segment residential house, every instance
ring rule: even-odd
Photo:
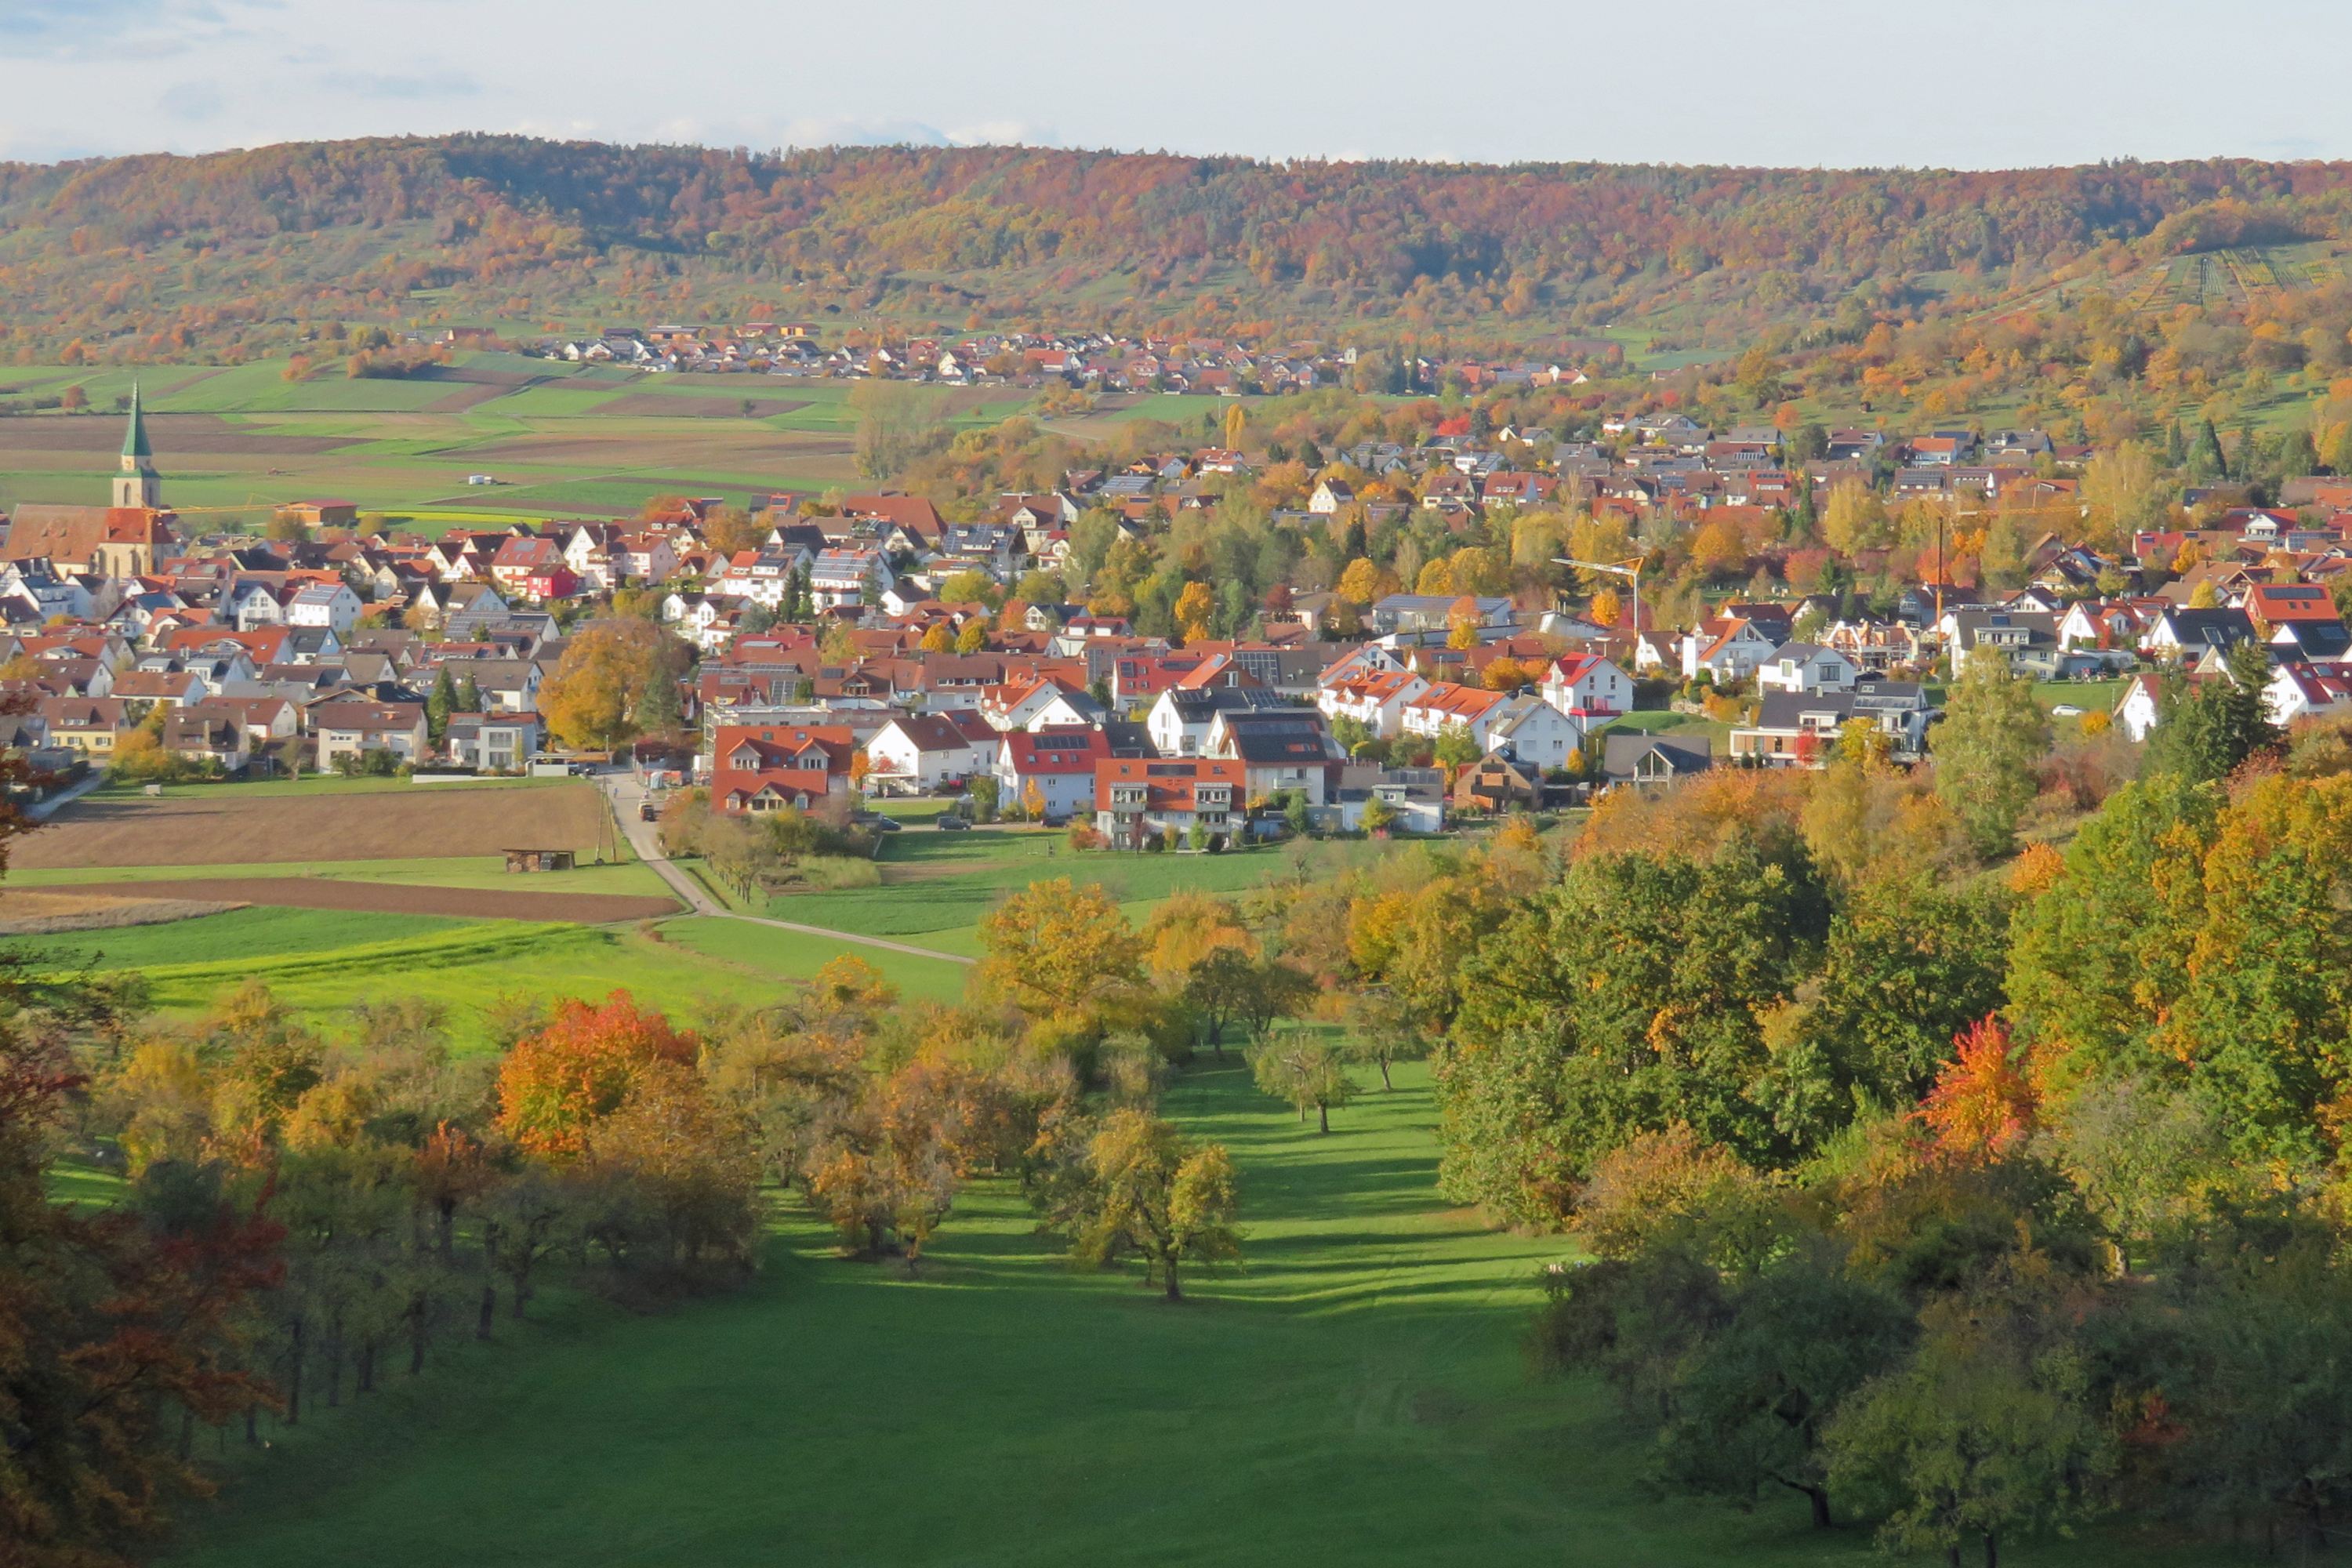
[[[1559,711],[1593,727],[1633,710],[1633,681],[1614,661],[1596,653],[1574,653],[1559,658],[1548,664],[1538,688],[1545,701]]]
[[[981,717],[992,728],[1000,731],[1092,726],[1100,722],[1107,714],[1084,689],[1054,676],[1012,675],[982,695],[979,707]]]
[[[1733,730],[1728,742],[1731,760],[1771,766],[1824,766],[1833,753],[1845,724],[1858,719],[1873,723],[1889,736],[1895,756],[1916,758],[1922,750],[1929,712],[1922,689],[1915,682],[1864,680],[1849,690],[1772,691],[1762,694],[1754,723]]]
[[[1662,788],[1678,778],[1710,769],[1714,763],[1709,741],[1670,734],[1612,732],[1606,735],[1601,773],[1607,784],[1648,788]]]
[[[1001,810],[1030,810],[1034,800],[1048,821],[1092,809],[1096,767],[1111,757],[1109,738],[1099,729],[1062,727],[1030,731],[1013,730],[1002,732],[992,772],[998,784]]]
[[[1388,807],[1397,828],[1415,833],[1436,833],[1444,829],[1447,806],[1443,769],[1394,767],[1370,763],[1342,764],[1337,787],[1332,791],[1327,806],[1341,831],[1361,831],[1365,806],[1377,798]]]
[[[214,709],[206,702],[174,708],[166,716],[158,740],[163,751],[186,761],[215,765],[224,773],[243,773],[251,759],[250,736],[236,717]]]
[[[1759,692],[1831,693],[1849,689],[1862,674],[1858,667],[1843,654],[1832,648],[1809,642],[1789,642],[1773,650],[1755,670]]]
[[[499,773],[518,771],[527,765],[541,750],[541,730],[537,714],[525,712],[454,712],[449,715],[443,743],[451,763],[486,772]]]
[[[298,589],[284,605],[284,624],[293,627],[327,628],[339,639],[353,631],[364,609],[357,595],[341,582],[331,584],[311,583]]]
[[[1679,668],[1684,679],[1693,679],[1704,669],[1717,685],[1723,685],[1748,679],[1775,649],[1780,639],[1766,633],[1750,620],[1737,616],[1710,617],[1679,640]]]
[[[1317,708],[1334,724],[1343,718],[1361,725],[1373,738],[1394,739],[1400,732],[1403,708],[1427,692],[1431,683],[1416,672],[1391,668],[1347,677],[1326,684],[1317,692]]]
[[[842,726],[776,725],[719,725],[713,733],[709,788],[712,811],[727,815],[762,814],[792,807],[808,808],[832,795],[847,795],[851,762],[857,746],[853,731]]]
[[[869,765],[866,786],[876,793],[910,795],[932,793],[990,772],[1000,745],[1000,733],[975,710],[956,710],[894,715],[865,745]]]
[[[46,723],[50,745],[75,751],[100,765],[110,758],[122,736],[135,726],[128,712],[128,705],[123,699],[62,696],[40,699],[36,710]]]
[[[1196,828],[1212,838],[1234,837],[1241,831],[1247,792],[1244,763],[1234,758],[1103,758],[1094,766],[1094,826],[1118,847],[1135,848],[1151,835],[1190,836]]]
[[[1237,761],[1244,765],[1246,799],[1254,804],[1286,793],[1304,793],[1311,808],[1324,805],[1331,770],[1345,757],[1319,713],[1310,709],[1234,707],[1217,711],[1199,749],[1202,755]]]
[[[1222,713],[1288,710],[1298,713],[1276,693],[1255,684],[1237,686],[1173,686],[1160,692],[1146,714],[1144,725],[1152,745],[1163,757],[1207,754],[1211,731]]]
[[[865,603],[868,594],[877,597],[895,583],[880,550],[831,549],[819,552],[811,565],[809,586],[813,604],[820,613],[838,608],[857,606]]]
[[[322,769],[334,767],[343,755],[360,756],[371,752],[386,751],[404,762],[414,763],[425,757],[430,748],[429,727],[423,703],[330,700],[310,707],[306,718],[316,746],[317,765]]]
[[[1956,675],[1965,670],[1969,660],[1980,655],[1998,658],[2013,668],[2021,659],[2037,651],[2056,651],[2056,617],[2049,612],[1974,605],[1948,609],[1941,626]]]
[[[2128,679],[2112,710],[2113,722],[2135,743],[2143,742],[2160,721],[2163,704],[2163,675],[2144,671]]]

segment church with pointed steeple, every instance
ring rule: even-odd
[[[138,390],[134,384],[117,473],[111,479],[111,505],[26,504],[17,507],[8,519],[5,539],[0,542],[0,561],[47,561],[59,573],[119,578],[149,574],[178,552],[179,540],[172,525],[173,514],[162,503],[160,473],[155,464]]]
[[[161,482],[146,432],[138,385],[134,381],[118,476],[113,480],[112,504],[116,509],[134,508],[162,510]]]

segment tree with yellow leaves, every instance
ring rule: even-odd
[[[1213,634],[1215,605],[1213,591],[1205,583],[1195,581],[1187,584],[1176,600],[1172,612],[1186,643],[1205,639]]]
[[[982,652],[986,648],[987,630],[984,621],[975,618],[967,622],[957,635],[954,646],[956,653],[967,655]]]
[[[1237,399],[1227,405],[1223,418],[1224,444],[1228,449],[1237,451],[1241,449],[1246,421],[1246,411]]]
[[[1443,557],[1424,563],[1415,580],[1414,593],[1430,595],[1451,595],[1456,591],[1454,580],[1450,563]]]
[[[675,665],[682,663],[683,647],[662,627],[640,620],[627,618],[597,622],[575,633],[567,641],[556,670],[537,694],[539,710],[553,736],[570,747],[603,750],[635,734],[638,710],[655,682],[674,679]]]
[[[982,919],[979,931],[986,954],[979,967],[981,980],[992,992],[1045,1015],[1075,1012],[1099,996],[1139,981],[1143,943],[1120,910],[1097,884],[1079,888],[1067,877],[1033,883]]]
[[[949,651],[952,646],[946,622],[934,622],[926,631],[920,640],[919,647],[923,651],[932,653],[943,653]]]
[[[1368,558],[1359,557],[1350,562],[1341,574],[1335,589],[1339,597],[1359,606],[1367,606],[1401,590],[1400,581],[1393,571],[1377,565]]]
[[[1156,909],[1142,931],[1151,973],[1161,984],[1178,988],[1216,952],[1230,951],[1255,957],[1258,944],[1231,902],[1194,889],[1181,889]]]

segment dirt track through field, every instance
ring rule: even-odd
[[[108,891],[136,897],[174,898],[338,910],[596,924],[667,916],[680,911],[676,900],[659,897],[451,888],[298,877],[195,879],[106,884]]]
[[[287,796],[218,795],[88,798],[68,806],[52,823],[12,846],[11,862],[26,870],[173,865],[243,865],[492,855],[509,848],[562,848],[593,852],[604,824],[597,792],[587,784],[520,787],[455,784],[411,785],[390,789]]]

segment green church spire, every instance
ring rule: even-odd
[[[134,382],[131,401],[128,423],[121,455],[124,458],[149,459],[152,455],[144,426],[138,384]]]

